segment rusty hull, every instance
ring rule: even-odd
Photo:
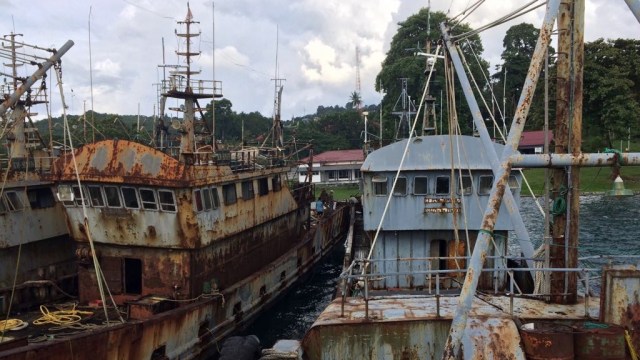
[[[600,304],[600,320],[606,323],[610,323],[620,325],[629,330],[631,335],[633,344],[636,349],[640,349],[640,271],[634,266],[614,266],[604,268],[602,278],[602,286]]]
[[[65,338],[61,337],[40,343],[20,347],[0,353],[0,359],[101,359],[149,359],[153,354],[171,359],[195,357],[210,353],[218,341],[246,325],[257,315],[281,296],[297,281],[303,278],[310,268],[322,258],[346,231],[348,207],[340,207],[331,215],[325,216],[317,225],[306,231],[297,244],[259,271],[228,287],[194,302],[179,303],[177,308],[153,315],[145,320],[131,320],[125,323],[73,335]],[[14,336],[21,336],[19,331]]]

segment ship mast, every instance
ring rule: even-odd
[[[176,54],[187,65],[161,65],[171,68],[169,80],[163,80],[162,89],[163,105],[167,98],[172,98],[184,100],[184,106],[169,109],[183,112],[182,122],[172,123],[172,127],[180,132],[180,147],[179,160],[192,164],[198,151],[198,141],[211,141],[211,137],[203,138],[198,137],[195,131],[195,114],[197,110],[203,115],[198,103],[198,99],[205,99],[223,96],[216,81],[194,80],[193,75],[199,74],[200,70],[192,70],[193,57],[200,55],[200,51],[193,50],[192,38],[200,36],[200,32],[194,34],[193,26],[200,23],[193,20],[193,15],[188,3],[188,10],[184,21],[176,22],[185,28],[184,32],[175,31],[176,36],[184,41],[186,46],[184,51],[177,50]],[[214,144],[211,144],[211,149],[214,150]],[[161,106],[162,112],[165,106]],[[204,115],[201,120],[204,122]]]

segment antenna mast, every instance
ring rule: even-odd
[[[356,46],[356,86],[355,91],[357,95],[356,101],[355,105],[358,112],[362,114],[362,109],[361,90],[360,69],[360,51],[358,46]]]

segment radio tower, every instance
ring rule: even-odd
[[[355,93],[356,97],[353,99],[355,103],[354,104],[354,105],[359,113],[362,113],[362,105],[361,92],[360,69],[360,55],[359,48],[360,47],[356,46],[356,84]]]

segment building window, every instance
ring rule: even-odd
[[[172,190],[158,190],[158,196],[161,210],[171,212],[175,212],[176,210],[176,206],[175,201],[174,194]]]
[[[267,195],[269,191],[268,186],[268,178],[260,178],[259,180],[258,178],[259,195],[262,196]]]
[[[88,188],[89,198],[90,196],[92,206],[97,207],[103,207],[105,206],[105,202],[102,194],[101,187],[96,185],[89,185]]]
[[[478,194],[481,195],[488,195],[490,194],[493,183],[493,176],[487,175],[479,177]]]
[[[223,185],[223,197],[225,205],[228,205],[235,204],[237,200],[236,193],[236,189],[235,184],[225,184],[227,185]]]
[[[279,175],[277,175],[272,178],[272,187],[274,192],[280,191],[281,189],[281,180]]]
[[[413,193],[416,195],[427,195],[428,193],[428,178],[426,177],[415,177],[414,180],[414,189]]]
[[[254,198],[253,180],[248,180],[250,181],[246,181],[242,182],[242,198],[245,200],[249,200]]]
[[[406,178],[404,177],[398,177],[393,191],[393,195],[396,196],[405,196],[407,192],[406,189]]]
[[[383,176],[374,176],[372,180],[373,184],[374,195],[381,196],[387,195],[388,191],[387,186],[387,178]]]
[[[131,187],[122,187],[121,190],[124,201],[124,205],[126,208],[133,209],[139,209],[139,202],[136,189]]]
[[[139,188],[140,197],[143,209],[150,210],[157,210],[158,208],[156,200],[156,196],[154,190],[141,188],[140,190]]]
[[[337,179],[337,171],[333,170],[328,170],[327,172],[328,180],[331,181],[336,181]]]
[[[457,185],[457,194],[460,195],[468,195],[472,194],[473,190],[471,177],[469,176],[462,176],[461,178],[462,188],[462,192],[460,188],[461,184],[459,182]]]
[[[106,198],[106,202],[109,207],[122,207],[122,203],[120,197],[120,192],[117,186],[104,186],[104,191]]]
[[[341,180],[349,180],[350,178],[350,170],[339,170],[338,173],[338,179]]]
[[[439,176],[437,177],[436,178],[436,192],[435,190],[436,195],[448,195],[450,192],[450,180],[449,176]]]
[[[359,169],[355,169],[354,172],[354,179],[360,179],[361,177],[361,173]]]

